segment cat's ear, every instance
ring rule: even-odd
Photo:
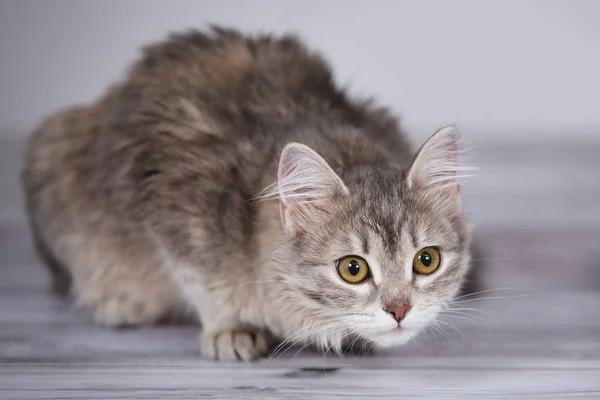
[[[343,196],[349,193],[344,183],[322,157],[309,147],[296,143],[290,143],[283,149],[279,163],[277,189],[280,202],[282,223],[291,234],[300,235],[310,228],[311,223],[330,212],[334,201],[339,196]]]
[[[459,180],[463,175],[466,168],[461,166],[459,158],[460,153],[459,142],[459,134],[456,128],[452,126],[447,126],[436,131],[424,144],[418,152],[407,175],[407,184],[409,188],[416,188],[433,191],[438,195],[445,199],[455,200],[460,202],[460,189]]]

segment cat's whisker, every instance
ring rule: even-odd
[[[302,331],[298,334],[291,337],[285,340],[279,345],[274,349],[273,349],[269,358],[271,361],[282,349],[280,356],[288,350],[293,347],[297,344],[301,342],[312,334],[316,333],[320,331],[328,328],[328,326],[324,326],[319,328],[318,330],[308,331]]]
[[[452,307],[441,311],[444,312],[450,312],[467,314],[473,316],[473,317],[478,316],[483,319],[487,319],[489,320],[485,322],[497,322],[497,318],[491,315],[487,312],[483,310],[476,309],[470,308],[452,308]]]
[[[537,293],[550,293],[545,291],[537,289],[528,288],[514,287],[500,287],[498,288],[492,288],[475,292],[462,295],[454,298],[453,300],[458,300],[463,299],[469,297],[477,296],[481,294],[499,291],[521,291],[528,292],[526,291]]]
[[[411,343],[413,343],[419,347],[421,350],[423,347],[422,343],[419,342],[419,337],[414,337],[411,341]],[[425,332],[430,327],[428,326],[425,330]]]
[[[457,349],[456,348],[456,339],[448,332],[442,326],[438,325],[439,321],[436,323],[436,327],[440,330],[440,332],[452,347],[453,350]]]
[[[288,338],[283,341],[277,346],[271,350],[271,355],[270,353],[269,360],[270,360],[276,356],[278,352],[282,350],[286,346],[288,347],[282,352],[286,351],[300,341],[310,333],[305,331],[301,331],[301,332],[293,336]],[[302,326],[306,326],[306,322],[299,324],[292,328],[297,329]],[[325,327],[322,328],[325,329]]]
[[[329,351],[333,348],[334,344],[332,343],[330,343],[327,347],[323,355],[323,359],[324,361]],[[344,337],[351,333],[347,333],[345,336],[344,334],[340,340],[341,341],[342,341]]]
[[[304,345],[291,357],[294,358],[299,354],[306,348],[310,346],[318,340],[320,339],[318,337],[314,337],[316,338]],[[332,327],[333,326],[328,326],[326,330],[327,331],[331,329],[335,329],[343,324],[339,323],[339,324]]]
[[[343,351],[342,350],[342,348],[339,349],[338,354],[342,354],[341,355],[343,357],[347,350],[351,348],[353,344],[357,341],[358,337],[357,335],[354,339]],[[340,346],[343,346],[343,342],[345,338],[353,334],[355,332],[349,331],[347,331],[340,339]],[[340,352],[341,350],[342,352],[341,353]]]
[[[323,357],[324,361],[326,357],[330,350],[334,347],[334,343],[330,343],[323,355]],[[340,338],[340,344],[343,340],[347,335],[351,334],[351,332],[350,332],[349,332],[345,334]]]
[[[342,354],[342,356],[344,356],[346,352],[351,351],[351,349],[353,349],[354,344],[358,341],[360,337],[357,334],[356,337],[354,339],[344,350]],[[365,343],[362,344],[363,348],[361,349],[361,353],[364,349]]]
[[[302,332],[285,341],[274,349],[274,353],[269,356],[270,361],[279,353],[279,357],[292,348],[303,341],[312,336],[315,336],[315,339],[310,342],[302,347],[293,357],[294,357],[305,348],[311,345],[319,339],[318,334],[328,330],[344,325],[338,321],[337,323],[330,323],[320,327],[316,329],[310,329]],[[285,350],[281,351],[284,345],[288,345]],[[304,324],[300,324],[304,326]]]
[[[268,358],[271,362],[275,357],[279,358],[286,352],[293,347],[298,343],[308,336],[305,332],[301,334],[295,335],[290,338],[285,340],[280,344],[274,348]]]
[[[493,300],[512,299],[535,296],[540,294],[520,294],[522,295],[506,296],[494,296],[486,297],[471,299],[464,300],[454,301],[449,302],[450,305],[468,303],[478,301]]]
[[[425,326],[425,331],[429,330],[432,334],[432,338],[433,337],[435,341],[437,346],[439,346],[438,333],[439,333],[435,326],[435,321],[433,321]]]
[[[519,294],[503,296],[493,296],[477,298],[470,298],[464,299],[469,295],[458,297],[454,299],[449,302],[450,305],[463,303],[475,301],[492,300],[501,299],[509,299],[547,295],[558,296],[563,297],[567,299],[573,299],[568,293],[551,291],[544,290],[531,288],[496,288],[499,290],[517,290],[527,292],[531,292],[529,293]],[[488,289],[488,291],[497,290],[495,289]]]
[[[347,329],[347,325],[343,323],[339,323],[331,328],[330,338],[330,344],[326,353],[326,355],[329,350],[333,349],[336,354],[341,354],[342,346],[344,338],[353,333]],[[340,335],[340,337],[334,337]]]
[[[492,288],[479,291],[462,295],[454,298],[454,300],[457,300],[465,298],[470,297],[476,296],[481,294],[486,293],[497,291],[506,290],[522,290],[521,288],[511,287],[501,287],[499,288]]]
[[[433,322],[430,326],[437,332],[441,334],[444,339],[448,341],[448,343],[452,345],[452,341],[448,335],[438,326],[434,323]],[[438,346],[440,345],[436,338],[436,343]]]
[[[442,335],[448,342],[452,347],[453,351],[456,351],[456,345],[457,347],[456,339],[450,334],[445,331],[442,327],[438,326],[435,320],[432,324],[432,328],[433,327],[442,334]]]
[[[440,311],[441,313],[448,312],[455,312],[470,313],[473,315],[478,315],[483,317],[492,318],[493,318],[489,313],[483,310],[474,308],[464,307],[454,307],[450,306],[446,308],[444,308]]]
[[[484,325],[489,324],[493,322],[495,322],[490,319],[486,319],[482,317],[465,313],[450,313],[441,315],[450,318],[454,318],[459,319],[463,318],[465,320],[478,325],[482,324]]]
[[[323,346],[327,346],[325,350],[323,356],[323,358],[324,360],[326,356],[330,349],[333,345],[332,343],[328,345],[330,346],[325,345]],[[296,355],[300,353],[302,350],[301,348]],[[326,336],[330,333],[328,329]]]
[[[460,315],[454,314],[440,314],[440,317],[445,317],[459,319],[467,321],[473,323],[473,322],[478,323],[486,323],[489,322],[481,318],[476,318],[476,316],[474,316],[467,314],[458,314]]]
[[[366,349],[369,351],[365,352],[365,347],[369,343],[363,342],[361,352],[366,355],[368,355],[373,354],[376,350],[376,345],[371,345],[370,348]]]
[[[302,341],[302,337],[298,339],[298,337],[302,335],[297,335],[289,339],[287,339],[274,349],[268,358],[270,362],[276,358],[279,358],[298,343]]]
[[[283,353],[293,346],[293,341],[300,335],[296,335],[289,338],[287,338],[280,343],[272,349],[271,350],[267,360],[271,361],[274,358],[281,352],[283,352]]]
[[[450,342],[450,340],[448,338],[437,324],[435,321],[431,323],[431,326],[436,332],[440,334],[442,338],[444,338],[446,341]],[[438,345],[441,344],[437,341],[436,342]]]
[[[316,338],[311,341],[307,343],[306,343],[291,357],[292,359],[298,356],[305,348],[309,347],[319,339]]]
[[[462,339],[464,340],[465,337],[463,332],[457,327],[453,325],[446,321],[438,320],[436,322],[448,327],[453,330],[460,334]]]
[[[448,308],[441,311],[442,312],[446,312],[448,311],[453,312],[474,313],[484,317],[493,318],[490,314],[485,311],[477,309],[467,308]]]

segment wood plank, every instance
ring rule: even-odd
[[[192,364],[138,365],[102,365],[41,366],[11,367],[0,366],[0,396],[13,399],[54,398],[121,398],[138,399],[179,398],[248,399],[252,398],[271,399],[298,399],[307,397],[325,399],[359,398],[402,399],[508,398],[531,399],[597,398],[600,394],[597,379],[600,373],[599,366],[588,366],[567,370],[563,368],[517,369],[495,368],[414,368],[409,366],[391,371],[371,368],[352,367],[323,369],[319,370],[268,366],[255,366],[219,365],[208,368]]]

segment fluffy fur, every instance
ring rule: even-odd
[[[48,118],[32,136],[22,177],[34,243],[52,272],[55,288],[63,293],[71,289],[79,301],[91,309],[97,322],[110,325],[153,324],[165,319],[198,317],[202,323],[201,347],[204,355],[221,359],[253,359],[265,355],[275,339],[289,343],[311,343],[338,350],[358,340],[381,347],[403,344],[425,327],[458,291],[468,268],[469,234],[460,203],[457,133],[451,126],[438,131],[413,157],[395,118],[385,109],[349,97],[334,84],[328,64],[294,37],[248,36],[215,27],[211,32],[186,32],[146,48],[127,76],[93,104],[63,111]],[[370,264],[372,278],[352,286],[339,278],[334,262],[346,255],[360,255]],[[427,277],[412,273],[413,255],[424,246],[438,246],[443,257],[439,270]],[[400,326],[384,308],[404,304],[413,306]]]

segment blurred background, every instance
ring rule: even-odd
[[[0,122],[3,136],[30,130],[40,117],[64,106],[93,100],[111,83],[120,78],[129,64],[137,57],[140,46],[164,38],[169,31],[204,27],[209,23],[223,24],[249,32],[299,32],[311,46],[329,57],[340,83],[349,85],[355,92],[374,95],[403,115],[404,125],[411,130],[428,132],[446,122],[459,122],[465,131],[480,138],[496,139],[499,130],[515,139],[537,141],[549,139],[578,140],[595,139],[600,121],[598,94],[600,90],[599,4],[596,0],[498,1],[409,1],[395,0],[355,1],[201,0],[151,1],[3,0],[0,4],[0,48],[2,53]]]

